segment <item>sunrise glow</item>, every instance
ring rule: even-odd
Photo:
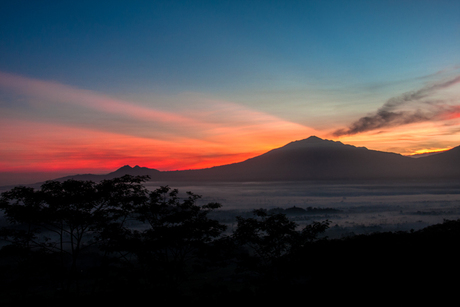
[[[176,6],[165,6],[153,3],[137,4],[113,4],[109,11],[103,3],[92,4],[89,11],[84,7],[30,3],[27,12],[18,4],[13,3],[2,10],[0,42],[0,173],[31,172],[111,172],[124,165],[138,165],[165,171],[204,168],[243,161],[294,141],[316,136],[374,150],[413,155],[443,151],[460,145],[460,65],[458,54],[459,2],[447,2],[435,5],[431,2],[407,3],[382,1],[352,5],[340,0],[332,7],[319,2],[288,4],[276,1],[270,4],[210,3],[202,7],[179,1]]]
[[[431,153],[437,153],[446,151],[451,149],[453,148],[443,148],[439,149],[424,149],[418,150],[411,154],[410,154],[411,156],[424,154]]]

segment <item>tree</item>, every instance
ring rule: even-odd
[[[83,249],[104,241],[104,233],[108,229],[121,228],[126,218],[131,213],[132,208],[147,200],[147,192],[141,183],[149,178],[147,177],[126,175],[122,177],[97,183],[90,181],[67,180],[63,182],[55,181],[48,181],[42,185],[39,191],[26,187],[17,187],[9,191],[2,193],[0,200],[0,208],[4,213],[8,221],[13,225],[22,225],[22,229],[15,227],[4,227],[1,232],[3,238],[11,243],[32,249],[37,249],[60,253],[61,265],[64,269],[64,255],[70,255],[70,280],[77,281],[77,261]],[[78,292],[78,281],[76,284]]]
[[[37,241],[37,235],[40,231],[39,225],[42,205],[42,201],[39,193],[32,188],[20,186],[21,187],[16,187],[9,191],[3,192],[0,199],[0,210],[3,210],[7,221],[12,225],[9,227],[3,227],[0,231],[0,237],[9,242],[18,246],[26,248],[30,248],[33,243]]]
[[[141,263],[163,270],[166,275],[174,279],[182,277],[191,263],[203,258],[203,254],[213,241],[217,238],[226,230],[226,226],[208,217],[209,212],[222,206],[218,202],[200,206],[195,203],[201,197],[188,191],[185,199],[178,198],[178,190],[163,186],[149,193],[149,201],[135,208],[134,212],[137,219],[144,224],[143,230],[132,230],[130,237],[138,243],[134,251]]]
[[[10,224],[0,232],[3,238],[14,244],[30,250],[43,250],[60,257],[63,275],[67,271],[68,290],[71,284],[75,284],[78,293],[78,263],[83,250],[93,245],[108,255],[127,260],[129,264],[134,264],[132,255],[140,265],[157,273],[162,272],[161,276],[177,280],[182,277],[194,265],[198,265],[207,259],[217,240],[227,227],[208,217],[209,212],[219,208],[221,204],[213,203],[197,205],[200,196],[187,191],[186,198],[180,198],[177,190],[165,186],[150,192],[142,184],[148,177],[127,175],[122,177],[96,183],[89,181],[67,180],[63,182],[49,181],[43,184],[39,190],[25,187],[17,187],[1,194],[0,207]]]
[[[253,211],[255,217],[249,218],[237,217],[237,227],[232,236],[239,244],[247,247],[250,253],[248,258],[242,264],[257,270],[264,270],[287,255],[289,255],[316,239],[318,235],[326,230],[329,225],[329,221],[319,222],[315,222],[306,226],[300,230],[296,230],[298,226],[295,222],[291,221],[283,213],[270,214],[264,209],[258,209]]]

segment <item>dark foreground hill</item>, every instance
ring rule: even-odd
[[[371,150],[364,147],[357,147],[312,136],[306,139],[292,142],[286,145],[242,162],[198,170],[170,171],[161,171],[137,166],[133,167],[124,166],[114,172],[104,175],[93,175],[89,174],[60,178],[62,180],[71,178],[85,180],[93,180],[110,179],[127,174],[132,175],[148,175],[152,180],[169,182],[186,181],[287,181],[312,180],[348,180],[411,179],[460,179],[460,146],[448,151],[434,155],[416,159],[394,153]]]
[[[238,272],[235,262],[239,263],[245,259],[226,261],[224,265],[210,266],[203,272],[196,271],[192,278],[177,283],[148,276],[142,267],[120,265],[115,262],[104,263],[98,253],[84,254],[85,270],[81,271],[81,292],[78,296],[73,293],[68,293],[52,278],[57,278],[56,267],[59,263],[52,256],[38,253],[26,254],[22,250],[0,249],[0,284],[3,290],[0,299],[2,306],[25,306],[40,303],[47,306],[61,306],[63,301],[68,306],[81,306],[90,302],[93,306],[106,305],[120,306],[129,305],[140,305],[148,301],[159,304],[176,303],[193,303],[209,306],[223,302],[236,304],[243,302],[249,304],[287,303],[292,304],[315,298],[326,301],[330,304],[350,300],[367,303],[372,301],[413,303],[433,299],[437,301],[448,300],[457,294],[459,268],[456,243],[460,238],[460,219],[431,226],[415,232],[389,232],[355,236],[332,240],[323,239],[299,248],[294,254],[281,258],[263,271],[252,272],[250,268]]]
[[[221,206],[216,203],[201,205],[194,202],[200,197],[190,192],[185,200],[176,196],[178,191],[165,187],[149,192],[133,176],[98,183],[77,181],[49,182],[36,191],[29,187],[18,187],[1,195],[0,209],[6,217],[0,230],[0,237],[5,245],[0,251],[0,306],[7,306],[62,306],[103,305],[141,305],[149,302],[161,305],[191,303],[215,305],[222,302],[256,304],[290,304],[313,298],[325,300],[330,304],[342,302],[350,297],[353,301],[389,298],[391,302],[409,299],[414,303],[414,293],[425,301],[428,294],[439,300],[458,287],[455,277],[459,275],[457,242],[460,238],[460,220],[451,220],[419,230],[378,233],[327,239],[330,220],[312,222],[302,227],[287,217],[284,212],[294,218],[300,208],[293,207],[282,211],[259,209],[253,211],[252,217],[238,216],[235,223],[226,219],[225,225],[207,214]]]

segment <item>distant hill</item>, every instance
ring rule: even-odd
[[[129,165],[125,165],[117,170],[108,174],[102,174],[98,175],[92,174],[82,174],[74,175],[58,178],[55,180],[63,181],[69,179],[81,180],[85,180],[98,181],[106,179],[111,179],[123,176],[124,175],[131,175],[135,176],[140,175],[148,175],[152,178],[157,177],[161,172],[155,169],[150,169],[146,167],[140,167],[137,165],[134,167],[130,167]]]
[[[460,146],[456,147],[438,154],[415,159],[418,163],[418,165],[423,176],[427,178],[460,179]]]
[[[155,181],[173,182],[180,181],[287,181],[310,180],[367,180],[390,179],[460,179],[460,146],[435,155],[415,159],[394,153],[376,151],[319,138],[315,135],[303,140],[295,141],[256,157],[237,163],[196,170],[172,171],[160,171],[139,166],[131,167],[127,165],[122,167],[114,172],[104,175],[93,175],[89,174],[64,177],[57,180],[74,179],[97,181],[103,179],[110,179],[127,174],[134,175],[148,175]]]

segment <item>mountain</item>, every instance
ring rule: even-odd
[[[183,171],[181,177],[191,180],[250,181],[318,180],[380,179],[403,178],[408,174],[412,173],[416,166],[412,166],[413,159],[397,154],[369,150],[363,147],[357,147],[312,136],[304,140],[292,142],[282,147],[270,151],[266,153],[239,163],[215,167],[208,169],[189,171]],[[177,174],[170,174],[172,180]]]
[[[132,167],[124,166],[114,172],[104,175],[83,175],[64,177],[59,180],[71,178],[89,180],[111,179],[125,174],[136,175],[149,175],[151,180],[167,182],[182,181],[284,181],[307,180],[366,180],[389,179],[460,179],[460,147],[434,155],[416,159],[393,153],[370,150],[364,147],[357,147],[334,141],[321,139],[315,136],[303,140],[295,141],[256,157],[237,163],[196,170],[172,171],[160,171],[138,166]]]
[[[131,167],[128,165],[126,165],[108,174],[103,174],[99,175],[93,174],[84,174],[72,175],[56,179],[56,180],[63,181],[69,179],[81,180],[85,180],[98,181],[106,179],[111,179],[123,176],[124,175],[131,175],[135,176],[142,175],[147,175],[152,178],[156,178],[161,172],[155,169],[150,169],[146,167],[141,167],[137,165],[135,167]]]
[[[114,178],[122,176],[126,174],[133,175],[133,176],[142,175],[148,175],[152,177],[154,177],[161,173],[159,170],[154,169],[150,169],[146,167],[140,167],[137,165],[133,168],[128,165],[127,164],[114,172],[110,173],[110,175],[114,177],[111,178]]]
[[[428,178],[456,179],[460,179],[460,146],[456,147],[438,154],[415,159],[415,160],[420,162],[419,166],[422,170],[422,175]]]

